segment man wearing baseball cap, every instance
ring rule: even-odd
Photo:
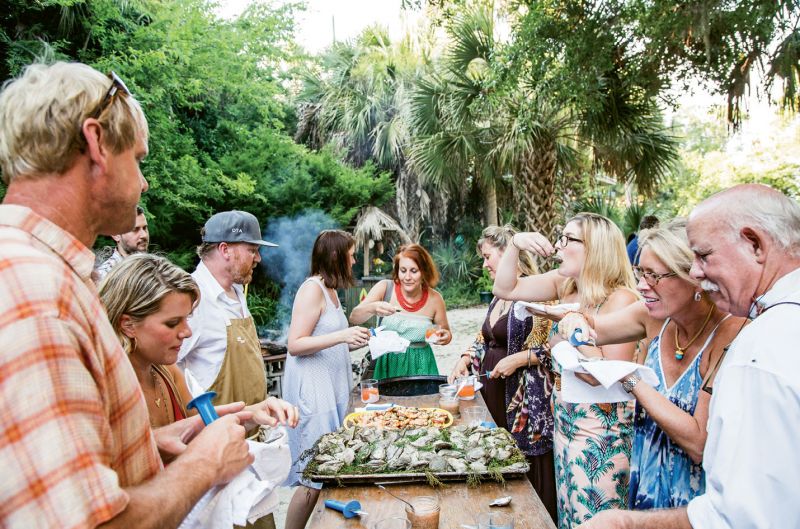
[[[258,220],[250,213],[235,210],[215,214],[206,223],[201,232],[202,244],[196,249],[201,261],[192,275],[201,290],[200,301],[189,320],[192,336],[183,342],[178,359],[180,367],[187,371],[207,390],[216,392],[215,404],[244,401],[248,406],[262,401],[267,397],[266,378],[254,321],[249,312],[242,287],[252,280],[253,271],[261,260],[259,251],[262,246],[273,247],[277,245],[263,240]]]

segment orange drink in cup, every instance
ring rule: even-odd
[[[462,400],[470,400],[474,399],[475,395],[475,391],[474,386],[475,378],[472,374],[468,376],[460,377],[456,380],[457,396]]]
[[[376,402],[380,399],[378,385],[378,381],[374,379],[367,379],[361,381],[361,402],[367,404]]]
[[[439,337],[438,338],[437,334],[441,329],[441,325],[433,325],[426,329],[425,336],[426,341],[430,343],[434,343],[438,341]]]

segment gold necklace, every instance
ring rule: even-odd
[[[157,389],[158,395],[154,400],[154,402],[161,411],[163,405],[164,416],[166,420],[166,424],[171,423],[170,419],[167,399],[164,394],[163,387],[159,380],[160,376],[156,372],[156,370],[152,365],[150,369],[154,384]]]
[[[700,329],[685,346],[681,347],[678,340],[678,326],[676,322],[675,327],[675,358],[679,361],[683,359],[685,352],[699,337],[704,331],[710,321],[716,305],[712,305]]]

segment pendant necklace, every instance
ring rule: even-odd
[[[167,399],[165,398],[162,385],[159,380],[159,376],[156,372],[155,368],[151,366],[150,370],[153,380],[154,384],[157,389],[157,396],[154,400],[154,402],[161,411],[163,403],[163,409],[166,420],[166,424],[170,424],[170,420]],[[152,420],[151,423],[152,426]]]
[[[678,324],[675,325],[675,358],[679,361],[683,359],[685,352],[702,334],[710,321],[715,309],[715,305],[712,304],[703,324],[700,329],[685,346],[680,346],[678,338]]]

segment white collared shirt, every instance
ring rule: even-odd
[[[250,316],[241,284],[232,285],[238,300],[232,299],[226,295],[224,289],[214,277],[204,263],[201,261],[192,275],[199,287],[201,294],[200,301],[188,321],[193,334],[183,342],[178,357],[178,364],[181,369],[188,369],[198,382],[207,390],[216,379],[224,359],[227,346],[227,327],[230,320],[245,318]]]
[[[784,529],[800,527],[800,391],[800,306],[774,304],[785,301],[800,302],[800,268],[782,277],[759,301],[768,309],[745,327],[733,343],[715,382],[707,428],[708,432],[703,464],[706,474],[706,492],[689,502],[688,515],[694,529]]]

